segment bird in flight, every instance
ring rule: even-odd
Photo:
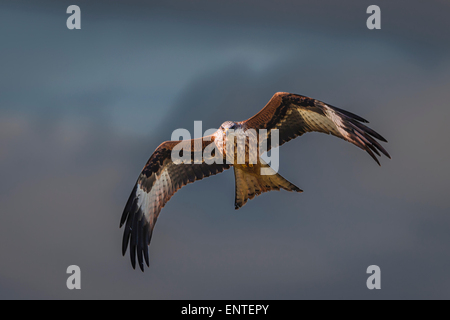
[[[320,132],[333,135],[349,142],[365,151],[380,165],[377,156],[381,156],[380,152],[390,159],[390,156],[377,140],[388,142],[382,136],[365,125],[368,121],[354,114],[309,97],[289,93],[277,92],[261,111],[246,121],[237,122],[225,121],[216,132],[211,135],[189,140],[163,142],[153,153],[141,172],[126,204],[120,222],[120,228],[125,224],[122,246],[123,256],[129,246],[132,267],[135,268],[137,258],[140,269],[144,272],[144,261],[149,266],[148,248],[156,221],[161,210],[177,190],[185,185],[222,172],[234,166],[235,184],[235,209],[239,209],[250,199],[265,192],[283,189],[289,191],[302,192],[302,190],[281,176],[259,157],[253,157],[261,154],[259,147],[261,142],[267,142],[266,152],[308,132]],[[189,161],[180,162],[174,155],[185,155]],[[251,136],[258,141],[256,150],[250,144]],[[240,144],[235,141],[244,135],[244,144]],[[263,129],[267,130],[265,134],[261,134]],[[235,135],[228,135],[232,130]],[[263,175],[261,170],[267,170]],[[236,148],[237,152],[230,153]],[[248,143],[245,137],[249,136]]]

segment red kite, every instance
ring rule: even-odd
[[[256,162],[249,161],[251,156],[247,142],[245,148],[246,157],[244,162],[240,162],[233,156],[232,161],[216,161],[211,163],[211,158],[225,160],[227,155],[227,144],[237,146],[235,140],[228,139],[227,132],[233,129],[237,136],[244,135],[253,128],[259,142],[263,139],[257,130],[266,129],[268,134],[263,138],[271,146],[279,146],[307,132],[320,132],[330,134],[352,143],[366,152],[380,165],[376,155],[381,157],[380,152],[390,159],[390,154],[375,139],[387,142],[380,134],[362,124],[368,121],[352,113],[305,96],[287,93],[276,93],[261,111],[246,121],[236,122],[227,121],[212,135],[197,139],[178,141],[165,141],[154,152],[142,170],[127,202],[120,223],[120,228],[126,223],[123,236],[122,251],[124,256],[129,245],[131,262],[134,269],[136,262],[136,253],[140,269],[144,271],[143,260],[149,266],[148,247],[157,218],[161,210],[177,190],[185,185],[222,172],[234,166],[236,192],[235,199],[235,209],[239,209],[250,199],[265,192],[283,189],[289,191],[303,192],[298,188],[273,170],[267,175],[262,175],[260,170],[269,166],[258,157]],[[189,160],[195,159],[201,153],[200,161],[189,161],[185,163],[174,163],[172,156],[173,152],[179,156],[181,150],[190,152]],[[273,129],[278,129],[278,141],[272,141]]]

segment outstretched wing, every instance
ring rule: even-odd
[[[191,160],[197,159],[195,154],[202,151],[215,140],[211,136],[202,138],[182,141],[167,141],[161,144],[154,152],[143,169],[126,204],[120,223],[120,228],[126,223],[124,231],[122,246],[122,252],[124,256],[128,246],[130,247],[130,257],[133,268],[135,268],[137,254],[139,265],[143,272],[143,257],[148,267],[149,263],[148,247],[157,218],[161,210],[176,191],[185,185],[222,172],[226,169],[230,168],[230,164],[207,164],[204,157],[199,157],[200,161],[185,163],[173,163],[171,154],[173,150],[191,149]],[[202,147],[193,148],[198,142]]]
[[[387,142],[382,136],[362,123],[368,123],[368,121],[350,112],[337,108],[315,99],[299,95],[279,92],[275,94],[265,107],[261,111],[251,118],[241,123],[247,128],[260,129],[268,129],[268,138],[267,145],[269,151],[271,146],[271,140],[270,129],[279,129],[279,142],[274,141],[274,146],[278,146],[307,132],[320,132],[330,134],[350,142],[364,150],[380,165],[376,155],[380,156],[380,152],[389,158],[391,157],[376,139]]]

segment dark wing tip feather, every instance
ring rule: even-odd
[[[365,150],[367,151],[372,158],[376,161],[379,166],[381,166],[380,162],[379,161],[372,151],[371,148],[366,148]]]
[[[326,106],[337,112],[344,121],[345,125],[345,129],[350,135],[350,140],[356,145],[367,152],[377,163],[377,164],[381,166],[379,161],[375,155],[381,156],[380,152],[390,159],[391,159],[389,154],[381,145],[376,139],[381,140],[379,141],[388,142],[385,138],[375,131],[367,126],[360,122],[367,123],[369,122],[367,120],[357,115],[339,108],[332,106],[328,105]]]
[[[138,225],[137,228],[137,245],[136,247],[138,260],[139,266],[142,272],[144,272],[143,259],[143,254],[144,246],[146,246],[145,242],[144,244],[143,234],[143,230],[142,226]]]
[[[352,125],[353,125],[362,130],[368,134],[379,140],[384,142],[388,142],[385,138],[378,133],[372,129],[358,122],[354,121],[350,121]]]
[[[137,200],[135,196],[136,194],[137,185],[136,183],[129,197],[125,207],[120,221],[120,225],[119,228],[121,228],[125,222],[126,222],[129,215],[132,210],[132,208],[136,201]]]
[[[334,109],[340,113],[340,114],[344,115],[349,118],[352,119],[354,119],[361,122],[365,123],[369,123],[369,121],[353,113],[328,104],[325,104],[328,106]]]
[[[142,209],[137,204],[136,185],[128,201],[122,216],[121,225],[122,227],[126,221],[122,243],[122,255],[125,255],[128,247],[130,250],[130,258],[133,269],[136,269],[136,257],[140,269],[144,272],[144,260],[148,267],[149,265],[148,245],[150,242],[151,234],[150,227],[144,216]]]
[[[383,148],[379,142],[374,139],[378,139],[382,141],[387,142],[382,136],[370,128],[364,125],[353,120],[348,122],[348,129],[347,131],[351,133],[353,137],[357,139],[358,143],[354,143],[359,147],[364,150],[376,161],[379,166],[381,165],[375,154],[381,157],[380,152],[384,154],[387,158],[391,159],[389,153]]]
[[[143,252],[145,261],[147,266],[148,268],[149,266],[149,253],[148,246],[150,242],[150,238],[149,237],[150,229],[149,227],[144,227],[144,240],[147,246],[147,247],[144,246]]]

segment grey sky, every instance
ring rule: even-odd
[[[387,299],[450,298],[448,245],[450,240],[448,147],[446,122],[450,115],[449,3],[445,1],[378,1],[382,14],[382,30],[367,30],[366,25],[368,1],[245,1],[170,1],[163,5],[145,1],[76,1],[82,12],[82,30],[67,30],[66,25],[68,1],[1,1],[0,6],[0,162],[2,177],[0,184],[0,299],[124,299],[300,299],[323,298]],[[368,155],[347,142],[322,134],[307,134],[280,147],[280,173],[306,192],[299,194],[275,191],[258,197],[239,210],[234,210],[234,176],[231,170],[180,189],[161,212],[150,247],[151,266],[145,273],[132,269],[128,257],[121,257],[122,230],[118,228],[121,213],[137,176],[154,149],[180,127],[193,131],[194,120],[202,120],[204,131],[228,120],[245,120],[259,111],[276,91],[285,91],[311,96],[369,119],[371,127],[387,138],[392,161],[384,158],[379,168]],[[66,268],[73,263],[81,267],[83,289],[70,292],[66,287]],[[382,290],[370,291],[365,287],[368,265],[379,264],[382,274]]]

